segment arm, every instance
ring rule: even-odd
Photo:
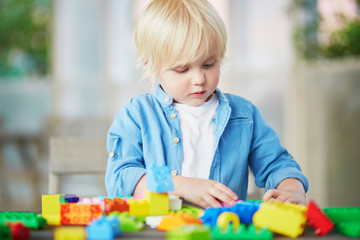
[[[253,106],[254,111],[253,114],[253,136],[249,158],[249,165],[255,176],[256,184],[260,187],[265,187],[266,194],[265,194],[263,199],[275,198],[282,201],[293,202],[305,204],[305,193],[308,188],[308,182],[305,176],[301,172],[300,167],[287,151],[286,149],[281,146],[279,138],[273,129],[267,125],[261,116],[257,108]]]
[[[141,130],[137,122],[137,119],[133,116],[129,106],[125,106],[116,117],[108,132],[107,145],[108,152],[110,153],[108,160],[107,168],[105,178],[105,184],[109,195],[119,196],[124,196],[132,194],[137,183],[146,172],[143,157],[141,144],[142,144]]]
[[[214,181],[205,179],[191,178],[180,176],[173,176],[174,187],[175,189],[171,194],[177,195],[187,201],[203,208],[214,207],[221,207],[222,202],[228,205],[233,206],[237,198],[236,194],[232,192],[229,188],[222,184]],[[142,193],[146,188],[146,174],[140,180],[135,188],[134,195]]]

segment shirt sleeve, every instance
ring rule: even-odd
[[[262,117],[258,109],[253,104],[253,133],[251,147],[249,157],[249,165],[255,177],[255,182],[258,187],[265,188],[265,192],[269,189],[276,189],[279,184],[286,178],[297,178],[303,185],[306,193],[308,189],[308,180],[302,173],[299,165],[291,156],[285,148],[281,146],[279,138],[275,131],[268,125]]]
[[[140,179],[146,172],[143,158],[142,147],[141,129],[130,104],[126,104],[115,118],[109,130],[107,138],[107,149],[109,153],[107,168],[105,176],[105,183],[108,194],[115,196],[123,196],[132,195],[136,185]]]

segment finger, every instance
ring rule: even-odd
[[[212,188],[210,189],[209,190],[209,194],[210,194],[215,198],[226,204],[231,206],[235,204],[235,202],[228,194],[224,192],[220,189],[216,188]]]
[[[234,201],[238,200],[238,196],[229,188],[223,184],[216,182],[214,186],[218,189],[225,193]]]
[[[295,198],[289,198],[285,200],[284,203],[289,203],[294,204],[292,203],[297,203]]]
[[[206,202],[207,201],[201,200],[197,202],[196,201],[196,205],[197,205],[202,208],[205,209],[212,207]]]
[[[273,189],[269,189],[263,196],[263,201],[270,200],[271,198],[275,198],[276,199],[280,194],[281,193],[277,190]]]
[[[215,198],[211,195],[209,194],[205,194],[207,195],[203,196],[203,200],[211,207],[215,208],[218,207],[222,207],[221,203]]]
[[[288,198],[289,200],[289,197],[285,195],[281,194],[283,195],[280,195],[277,197],[276,198],[277,201],[283,202],[283,203],[287,201]]]

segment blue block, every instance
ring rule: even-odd
[[[147,190],[156,193],[166,193],[174,190],[174,186],[170,170],[165,164],[162,164],[158,166],[152,163],[149,163],[146,168],[146,170]]]
[[[101,216],[101,217],[94,220],[91,224],[87,226],[87,239],[92,240],[102,239],[103,240],[111,240],[121,234],[120,222],[118,218],[115,216],[111,217]]]
[[[201,218],[203,222],[204,225],[208,225],[212,227],[217,225],[217,219],[220,214],[224,212],[231,212],[231,209],[227,207],[224,207],[220,208],[209,208],[205,210],[203,215]]]
[[[74,194],[65,194],[65,200],[70,203],[80,202],[79,201],[79,197],[78,197]]]
[[[240,220],[241,223],[252,224],[252,219],[255,212],[259,209],[260,205],[260,203],[253,202],[241,201],[242,202],[238,202],[231,208],[231,212],[233,212],[237,214],[239,216]]]

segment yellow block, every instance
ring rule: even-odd
[[[291,237],[295,238],[303,233],[306,222],[306,217],[304,213],[302,208],[297,208],[291,205],[285,204],[281,202],[275,201],[269,202],[263,202],[261,205],[259,210],[254,214],[253,219],[253,224],[257,227],[261,228],[263,227],[268,229],[271,231]]]
[[[50,225],[60,225],[60,200],[61,196],[64,196],[64,194],[51,194],[49,195],[42,195],[42,216],[47,220],[47,224]]]
[[[55,230],[54,235],[54,239],[57,240],[86,240],[86,229],[87,228],[78,226],[76,227],[57,227]]]
[[[169,198],[168,193],[154,193],[147,190],[145,190],[144,193],[144,199],[148,201],[150,205],[150,215],[168,215],[169,213]]]
[[[127,202],[129,206],[129,215],[132,216],[148,216],[149,214],[149,202],[143,199],[139,199],[135,200],[133,199],[128,199]]]
[[[236,214],[232,212],[224,212],[220,214],[217,219],[217,226],[219,226],[222,232],[225,232],[230,223],[232,223],[233,232],[236,232],[238,229],[240,224],[240,220],[237,214]]]

